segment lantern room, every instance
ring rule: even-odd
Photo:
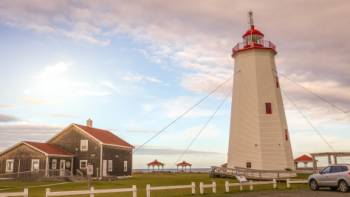
[[[262,39],[264,38],[264,34],[255,27],[253,21],[253,13],[250,11],[248,14],[250,28],[243,34],[243,42],[237,44],[232,50],[232,57],[233,57],[238,53],[236,52],[244,51],[244,50],[256,48],[261,49],[269,49],[273,50],[274,53],[276,53],[275,46],[272,42]]]

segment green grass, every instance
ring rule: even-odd
[[[231,196],[225,193],[224,182],[227,180],[231,182],[237,182],[233,179],[215,178],[211,178],[206,174],[192,173],[190,174],[136,174],[131,178],[113,181],[95,181],[91,184],[97,189],[122,188],[130,188],[133,184],[137,186],[139,197],[145,196],[145,192],[146,184],[151,184],[151,186],[178,185],[190,184],[192,182],[196,182],[196,193],[199,194],[199,182],[210,183],[215,180],[217,187],[217,194],[212,194],[211,189],[205,189],[206,196]],[[10,192],[23,191],[23,188],[29,187],[29,191],[30,197],[43,197],[45,193],[45,188],[47,187],[51,188],[51,191],[87,190],[87,182],[77,182],[58,185],[41,187],[38,185],[61,183],[56,181],[34,181],[30,182],[20,181],[0,181],[0,189],[9,188],[12,189],[0,190],[0,192]],[[191,196],[191,189],[183,189],[179,190],[174,190],[152,191],[151,196],[161,197],[170,196],[176,197],[179,196]],[[254,191],[273,190],[272,185],[266,185],[254,186]],[[293,189],[304,189],[308,186],[304,184],[292,184]],[[277,191],[286,190],[286,183],[278,183],[278,187]],[[131,193],[119,193],[114,196],[131,196]],[[100,194],[95,197],[104,197],[113,196],[110,194]],[[237,188],[230,188],[231,193],[239,192]],[[247,186],[243,192],[249,192]]]

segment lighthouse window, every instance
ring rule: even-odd
[[[251,166],[251,162],[246,162],[246,168],[251,168],[252,164]]]
[[[266,107],[265,111],[266,109],[266,114],[272,114],[272,108],[271,103],[265,103],[265,109]]]
[[[277,76],[275,77],[276,81],[276,87],[279,88],[279,80]]]
[[[285,140],[288,141],[288,130],[286,128],[285,133]]]

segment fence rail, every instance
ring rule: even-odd
[[[291,184],[308,184],[308,180],[293,180],[287,179],[286,184],[287,188],[291,188]]]
[[[212,182],[212,184],[205,184],[202,182],[200,182],[200,194],[203,194],[204,193],[204,189],[207,188],[212,188],[212,192],[215,193],[216,193],[216,182]]]
[[[17,197],[19,196],[28,197],[28,188],[25,188],[23,192],[14,192],[4,193],[0,193],[0,197],[12,197],[17,196]]]
[[[133,197],[137,197],[137,189],[136,185],[134,185],[130,188],[111,189],[105,189],[95,190],[94,187],[91,187],[90,190],[71,191],[65,191],[51,192],[50,188],[46,188],[46,197],[55,196],[63,196],[86,195],[90,195],[90,197],[94,197],[94,194],[113,193],[132,192],[133,196]]]
[[[243,183],[230,183],[227,181],[225,181],[225,191],[228,192],[229,192],[229,188],[232,187],[239,187],[241,192],[243,190],[243,186],[249,186],[249,189],[252,191],[254,189],[254,185],[265,185],[272,184],[272,188],[275,189],[277,188],[277,183],[276,179],[271,180],[273,181],[259,181],[255,182],[251,181]]]
[[[195,186],[196,188],[195,182],[193,182],[189,185],[183,185],[167,186],[153,186],[152,188],[150,184],[147,184],[146,187],[146,197],[150,197],[151,195],[151,191],[154,190],[164,190],[181,189],[189,189],[190,187],[192,194],[195,194]]]

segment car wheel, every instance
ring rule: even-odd
[[[347,192],[348,190],[348,186],[346,182],[342,180],[341,182],[340,180],[338,187],[341,192]]]
[[[310,189],[314,191],[318,190],[319,188],[318,184],[317,184],[316,180],[312,179],[309,184]]]

